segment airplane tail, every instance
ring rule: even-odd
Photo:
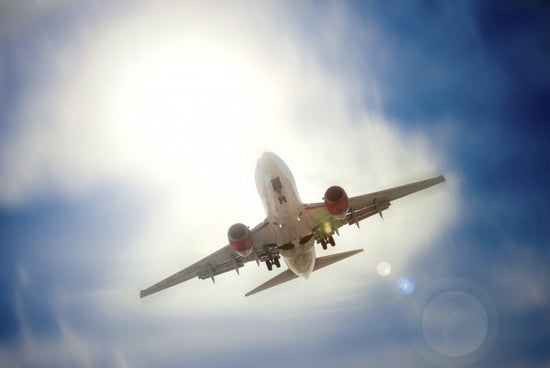
[[[293,280],[299,277],[289,269],[287,270],[274,277],[256,288],[245,294],[245,296],[249,296],[281,284]],[[313,271],[316,271],[329,265],[354,255],[359,253],[363,251],[363,249],[359,249],[335,254],[316,258],[314,267]]]

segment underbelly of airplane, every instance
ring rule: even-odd
[[[314,268],[316,256],[315,253],[315,249],[313,240],[306,244],[299,246],[294,247],[291,251],[281,251],[281,255],[285,261],[290,270],[294,272],[296,275],[308,278]]]
[[[270,212],[275,215],[270,218],[272,224],[273,234],[279,249],[279,253],[285,261],[290,270],[299,276],[307,278],[311,273],[314,267],[316,259],[314,245],[315,240],[312,236],[312,231],[308,221],[302,218],[303,205],[289,198],[288,203],[277,211]]]

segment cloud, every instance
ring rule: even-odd
[[[35,2],[28,1],[8,2],[4,2],[0,3],[0,42],[25,32],[27,29],[41,20],[41,18],[58,10],[63,9],[67,2],[66,0],[45,0],[47,1]]]
[[[98,277],[100,285],[81,291],[59,288],[52,298],[60,337],[35,341],[30,363],[74,361],[86,366],[111,359],[121,366],[130,365],[125,357],[148,347],[154,356],[166,355],[177,360],[183,350],[197,360],[214,344],[221,352],[242,351],[242,340],[249,349],[259,349],[271,342],[290,348],[292,341],[280,342],[288,329],[298,328],[302,339],[313,342],[334,328],[333,322],[317,323],[322,311],[311,311],[318,304],[332,313],[361,297],[357,291],[377,282],[375,267],[380,260],[390,261],[396,276],[405,272],[413,254],[432,245],[452,224],[458,212],[458,177],[431,144],[434,137],[428,132],[405,132],[375,111],[366,111],[360,101],[377,98],[377,84],[371,79],[366,93],[354,68],[342,69],[325,65],[323,55],[346,54],[356,40],[350,37],[356,24],[350,11],[337,5],[322,9],[284,4],[245,5],[212,7],[195,2],[154,4],[147,2],[138,4],[123,15],[112,16],[92,24],[65,25],[76,36],[58,47],[38,45],[39,72],[32,73],[24,96],[18,101],[13,128],[2,140],[0,151],[0,202],[7,206],[18,206],[55,195],[68,200],[90,197],[105,188],[133,193],[131,210],[139,213],[142,226],[126,229],[124,238],[102,245],[93,234],[82,242],[91,246],[81,254],[68,252],[64,262]],[[224,275],[215,286],[196,280],[144,301],[138,301],[138,290],[225,245],[225,228],[240,220],[253,226],[265,216],[255,195],[253,170],[256,158],[264,150],[274,150],[291,166],[304,202],[318,202],[327,187],[338,182],[352,196],[435,175],[444,168],[450,184],[394,203],[383,221],[377,218],[364,223],[360,231],[344,229],[337,249],[366,247],[366,254],[313,275],[306,284],[303,279],[280,287],[260,298],[246,299],[241,295],[272,275],[249,264],[238,280],[236,274]],[[68,312],[78,308],[106,331],[89,331]],[[319,15],[320,34],[304,33],[302,22],[312,14]],[[50,246],[56,255],[75,245],[72,238]],[[28,354],[24,340],[14,360]],[[108,254],[109,270],[96,265]],[[231,336],[213,334],[221,325]],[[118,221],[106,212],[102,223]],[[33,280],[31,275],[20,270],[21,279]],[[140,332],[127,339],[135,324]],[[104,339],[116,348],[109,348],[100,342]],[[277,325],[267,338],[264,331]],[[317,326],[310,333],[306,326]]]
[[[550,305],[550,295],[547,289],[545,280],[548,280],[549,272],[546,266],[548,258],[543,256],[530,245],[526,244],[518,245],[510,243],[502,245],[502,252],[488,264],[484,266],[489,277],[495,296],[501,303],[501,307],[509,313],[519,313],[546,310]],[[513,297],[509,296],[513,293]]]

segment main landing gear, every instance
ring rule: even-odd
[[[321,238],[319,241],[323,249],[326,250],[327,248],[327,244],[330,244],[333,248],[335,245],[335,241],[333,237],[331,236],[326,237],[328,238]]]
[[[278,268],[282,267],[281,266],[279,258],[277,257],[278,258],[273,258],[273,260],[268,259],[268,260],[265,261],[266,266],[269,271],[272,271],[274,265]]]

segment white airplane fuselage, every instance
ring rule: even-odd
[[[295,274],[307,278],[311,273],[314,267],[316,258],[314,243],[315,239],[311,236],[312,230],[306,215],[305,207],[299,197],[293,176],[285,163],[274,153],[266,152],[260,158],[257,163],[255,176],[257,189],[264,205],[267,215],[267,220],[280,253],[286,264]]]

